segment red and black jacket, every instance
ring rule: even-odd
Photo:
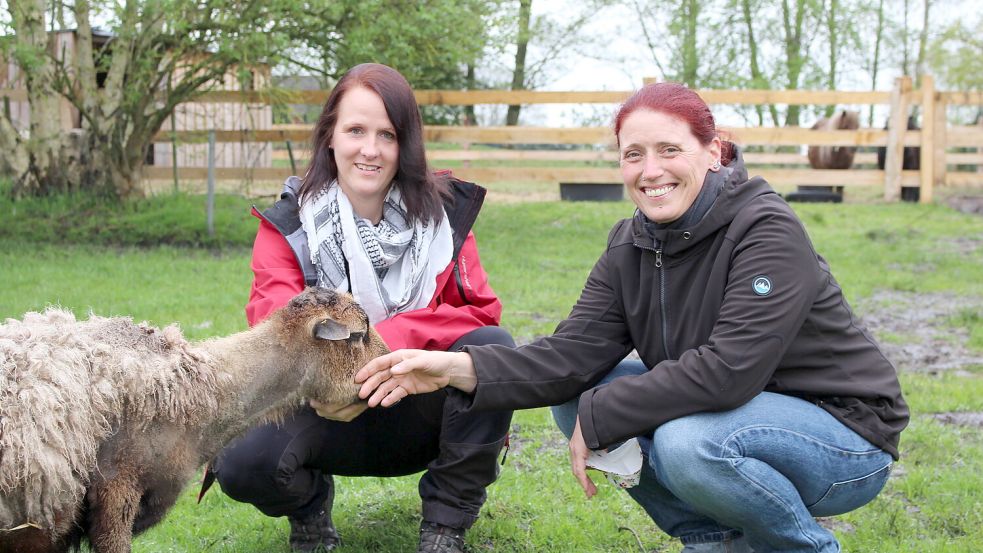
[[[449,178],[451,195],[443,204],[454,235],[452,262],[438,275],[435,295],[426,308],[400,313],[377,324],[376,329],[391,349],[411,348],[433,350],[446,350],[460,337],[482,326],[498,326],[503,307],[488,282],[488,277],[481,265],[472,228],[484,199],[485,190],[479,185]],[[316,278],[310,258],[306,235],[300,223],[297,190],[301,181],[296,177],[289,177],[279,200],[270,208],[261,213],[254,207],[253,214],[261,220],[254,245],[251,265],[254,275],[249,301],[245,309],[249,326],[255,325],[308,286],[316,286]]]

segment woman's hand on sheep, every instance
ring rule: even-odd
[[[478,382],[471,356],[463,352],[452,353],[448,352],[417,350],[399,350],[370,361],[355,375],[355,382],[362,384],[359,394],[360,398],[368,400],[369,407],[381,406],[386,407],[391,406],[409,395],[427,393],[449,386],[457,388],[467,393],[473,392]]]
[[[308,401],[318,415],[326,419],[343,422],[349,422],[361,414],[368,408],[368,404],[363,401],[359,401],[347,404],[323,403],[313,399]]]

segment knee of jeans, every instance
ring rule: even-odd
[[[713,452],[713,445],[709,442],[701,425],[697,424],[689,417],[683,417],[663,424],[655,431],[648,461],[661,477],[669,481],[699,479],[699,467],[707,465],[716,456]]]
[[[568,439],[572,436],[578,414],[579,401],[579,397],[562,404],[550,407],[555,424]]]

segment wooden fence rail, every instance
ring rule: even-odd
[[[947,117],[948,106],[983,106],[983,92],[936,91],[931,76],[924,76],[920,89],[913,89],[909,77],[900,77],[891,91],[723,90],[697,91],[710,105],[831,105],[839,107],[888,106],[889,124],[887,129],[863,128],[851,131],[820,131],[802,128],[751,127],[722,129],[746,150],[745,158],[752,171],[777,185],[863,186],[882,187],[885,200],[898,200],[903,187],[917,187],[920,202],[931,202],[935,186],[962,186],[983,187],[983,127],[948,126]],[[613,137],[609,127],[560,128],[528,126],[425,126],[425,141],[452,145],[455,149],[430,148],[427,155],[434,167],[450,161],[459,177],[480,182],[499,181],[620,182]],[[311,130],[311,125],[276,125],[269,129],[251,130],[215,129],[216,142],[300,145],[299,151],[274,151],[272,163],[282,165],[287,154],[294,167],[261,167],[215,168],[216,179],[278,181],[304,167]],[[630,91],[598,91],[576,92],[477,90],[467,91],[421,90],[414,92],[420,105],[543,104],[618,104],[628,97]],[[330,91],[277,91],[273,93],[226,91],[208,92],[196,102],[226,102],[322,104]],[[860,147],[853,169],[846,170],[818,170],[810,168],[800,148],[807,145]],[[206,167],[179,167],[177,173],[169,166],[148,166],[144,172],[148,179],[204,179]],[[159,142],[202,143],[208,140],[208,130],[158,133]],[[907,170],[902,167],[905,148],[919,148],[919,170]],[[905,130],[909,114],[916,106],[922,116],[920,130]],[[884,170],[878,170],[872,149],[884,148],[885,158]],[[801,152],[759,152],[788,146]],[[9,96],[17,91],[0,91]],[[975,166],[975,171],[959,170]]]

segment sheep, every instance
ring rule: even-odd
[[[310,287],[249,331],[196,343],[187,342],[176,325],[160,329],[122,317],[77,320],[69,311],[53,308],[0,324],[0,553],[51,553],[77,550],[85,537],[97,553],[124,553],[130,551],[132,536],[160,521],[199,467],[215,456],[222,447],[255,423],[278,420],[309,398],[334,404],[358,401],[354,372],[368,361],[389,351],[350,295]]]

